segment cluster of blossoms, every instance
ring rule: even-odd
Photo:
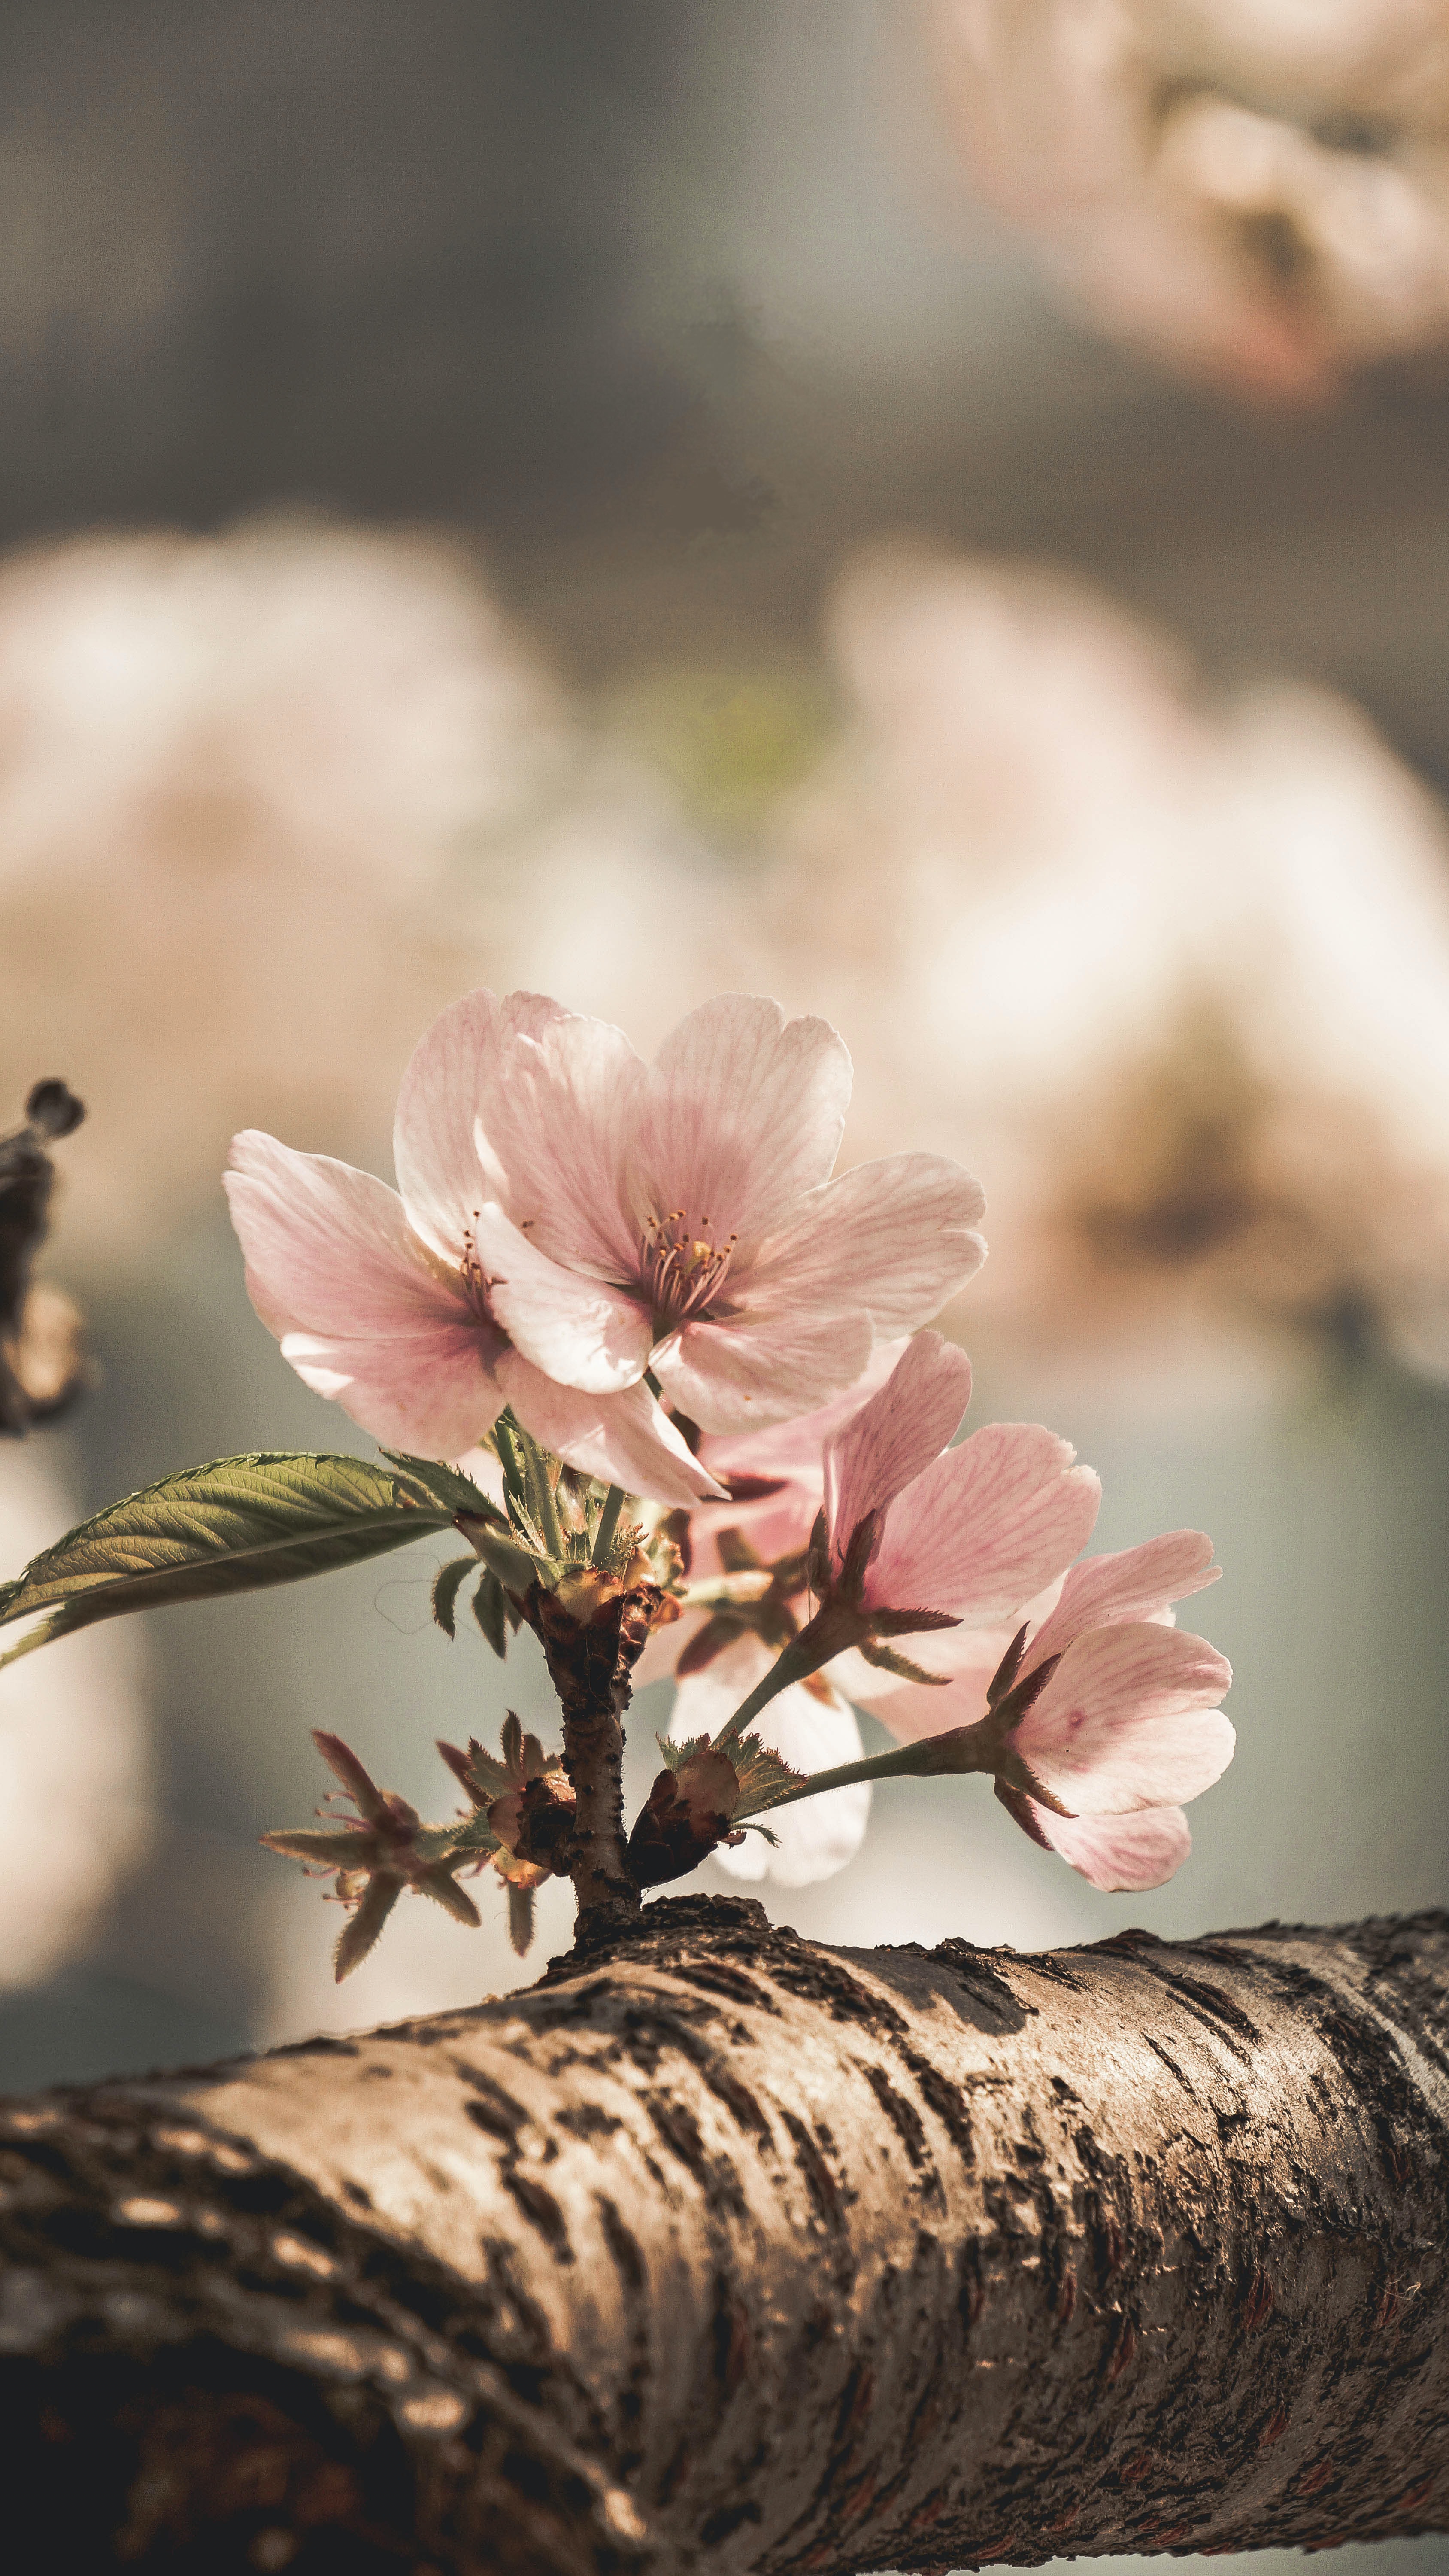
[[[1194,371],[1279,402],[1325,399],[1356,366],[1442,345],[1449,336],[1449,156],[1445,144],[1444,0],[1350,0],[1350,6],[1295,6],[1295,0],[1069,0],[931,0],[933,25],[959,143],[978,190],[1039,240],[1050,263],[1112,327]]]
[[[1151,1887],[1171,1875],[1190,1845],[1181,1806],[1217,1779],[1232,1754],[1224,1658],[1172,1624],[1172,1604],[1215,1579],[1208,1539],[1181,1531],[1115,1555],[1083,1559],[1101,1490],[1066,1442],[1037,1424],[991,1424],[953,1445],[971,1393],[967,1356],[925,1326],[982,1261],[980,1188],[944,1157],[900,1154],[831,1178],[849,1097],[850,1059],[833,1029],[751,997],[726,996],[691,1014],[647,1067],[618,1030],[531,995],[472,994],[443,1015],[420,1045],[403,1083],[394,1142],[400,1189],[254,1133],[237,1138],[228,1186],[253,1302],[297,1372],[381,1440],[478,1477],[479,1510],[456,1515],[476,1554],[440,1577],[440,1617],[449,1629],[462,1576],[482,1564],[477,1613],[497,1648],[526,1619],[551,1653],[612,1610],[610,1689],[622,1708],[630,1679],[673,1673],[678,1687],[666,1766],[628,1845],[635,1883],[660,1883],[716,1849],[736,1873],[800,1883],[841,1866],[858,1846],[875,1777],[983,1771],[1021,1828],[1102,1888]],[[447,1753],[476,1811],[471,1833],[452,1837],[383,1801],[367,1830],[272,1837],[277,1847],[339,1869],[339,1894],[380,1920],[387,1907],[358,1883],[364,1841],[389,1889],[431,1892],[480,1858],[508,1881],[517,1931],[528,1890],[551,1869],[577,1871],[585,1800],[566,1725],[562,1761],[510,1724],[503,1755]],[[854,1707],[874,1712],[901,1750],[865,1759]]]

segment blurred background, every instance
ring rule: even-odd
[[[1438,0],[617,0],[133,0],[10,0],[0,16],[0,542],[0,1091],[14,1116],[36,1075],[63,1074],[87,1099],[45,1265],[87,1311],[101,1382],[64,1423],[0,1451],[5,1572],[86,1512],[184,1463],[249,1447],[370,1447],[291,1375],[248,1307],[218,1185],[230,1133],[251,1124],[385,1172],[397,1076],[431,1012],[472,982],[537,984],[654,1042],[694,1000],[739,983],[837,1020],[858,1066],[847,1158],[921,1145],[956,1153],[986,1182],[992,1259],[950,1320],[978,1363],[975,1418],[1048,1418],[1104,1475],[1103,1546],[1187,1522],[1212,1531],[1227,1573],[1194,1619],[1234,1660],[1238,1760],[1193,1814],[1194,1857],[1165,1891],[1107,1899],[1021,1839],[978,1786],[881,1790],[862,1853],[823,1887],[759,1889],[774,1914],[826,1939],[1045,1943],[1410,1908],[1446,1900],[1449,1395],[1449,6]],[[340,1996],[327,1960],[337,1915],[255,1835],[307,1817],[323,1786],[307,1727],[334,1726],[425,1811],[447,1794],[431,1740],[549,1712],[542,1670],[428,1626],[429,1552],[287,1593],[91,1632],[1,1676],[0,2083],[13,2087],[218,2053],[473,1998],[524,1980],[568,1937],[565,1900],[546,1888],[533,1958],[410,1904]],[[631,1758],[642,1783],[669,1702],[645,1698]],[[1373,2554],[1439,2569],[1449,2552],[1428,2541]]]

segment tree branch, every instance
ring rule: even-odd
[[[80,1317],[71,1300],[57,1289],[32,1285],[33,1257],[46,1232],[54,1174],[48,1144],[71,1133],[84,1116],[83,1106],[63,1083],[52,1079],[35,1084],[27,1098],[25,1124],[0,1140],[0,1434],[20,1435],[33,1423],[61,1411],[84,1381],[85,1361]]]
[[[1374,1922],[1336,1932],[1271,1927],[1170,1946],[1141,1933],[1036,1959],[966,1947],[842,1952],[806,1944],[740,1900],[652,1903],[634,1929],[574,1952],[529,1993],[356,2040],[322,2040],[229,2068],[51,2094],[0,2113],[1,2389],[8,2526],[44,2530],[34,2562],[203,2568],[503,2570],[538,2576],[906,2568],[1079,2553],[1326,2544],[1449,2527],[1449,1916]]]
[[[563,1766],[576,1797],[571,1873],[577,1902],[577,1938],[588,1941],[627,1930],[640,1917],[641,1889],[630,1867],[623,1822],[623,1718],[630,1702],[632,1670],[643,1650],[660,1597],[656,1584],[610,1577],[591,1568],[554,1592],[534,1585],[524,1612],[540,1639],[562,1710]]]

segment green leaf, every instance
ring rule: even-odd
[[[439,1570],[432,1587],[431,1598],[432,1616],[449,1640],[455,1638],[456,1602],[461,1586],[470,1574],[479,1572],[479,1559],[471,1553],[448,1563]]]
[[[270,1587],[350,1565],[409,1544],[450,1523],[452,1506],[411,1472],[398,1474],[356,1457],[254,1452],[186,1470],[119,1502],[68,1534],[0,1588],[0,1627],[45,1609],[51,1612],[0,1664],[58,1636],[122,1613]]]
[[[408,1483],[419,1487],[451,1518],[460,1513],[504,1525],[504,1516],[488,1495],[458,1469],[444,1462],[425,1459],[383,1449],[381,1455],[402,1472]]]

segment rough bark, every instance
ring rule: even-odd
[[[7,2512],[38,2536],[18,2563],[319,2570],[492,2568],[543,2576],[904,2568],[1099,2552],[1311,2545],[1449,2527],[1449,1916],[1373,1922],[1336,1932],[1269,1927],[1166,1946],[1141,1933],[1042,1958],[967,1948],[830,1951],[771,1928],[753,1904],[689,1898],[651,1905],[632,1932],[571,1955],[529,1993],[362,2038],[320,2041],[211,2071],[58,2092],[4,2108],[0,2400]]]

